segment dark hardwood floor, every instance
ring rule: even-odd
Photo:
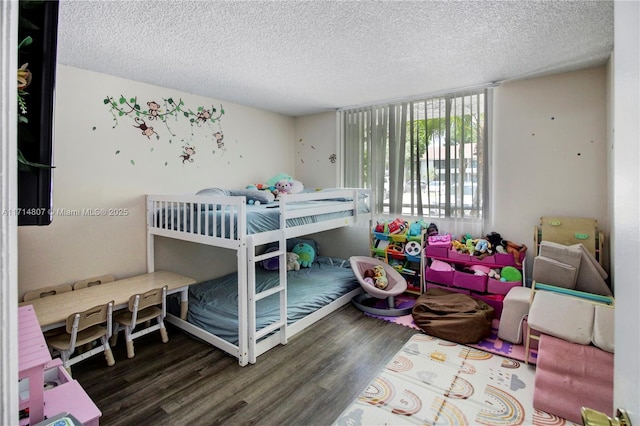
[[[330,425],[340,415],[416,330],[368,317],[349,304],[290,339],[287,345],[277,347],[258,357],[257,364],[240,367],[236,359],[211,346],[193,338],[175,327],[168,326],[170,342],[161,344],[159,332],[155,332],[134,341],[136,352],[135,358],[127,359],[123,337],[113,349],[116,363],[113,367],[107,367],[103,356],[98,355],[73,366],[73,377],[78,380],[102,412],[100,425]]]

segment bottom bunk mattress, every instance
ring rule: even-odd
[[[287,271],[287,284],[288,324],[291,324],[323,307],[342,296],[359,287],[348,260],[319,256],[309,268],[302,268],[298,271]],[[233,344],[238,344],[238,299],[237,274],[235,272],[218,278],[190,286],[189,291],[189,307],[187,321]],[[256,322],[258,330],[278,320],[279,316],[279,294],[276,293],[258,301],[256,305]],[[279,271],[270,271],[256,267],[256,293],[279,285]]]

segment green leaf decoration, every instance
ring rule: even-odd
[[[133,104],[137,103],[136,102],[136,98],[131,98],[129,102]]]
[[[92,126],[94,127],[91,129],[95,131],[96,130],[96,126]]]
[[[170,97],[167,101],[168,103],[173,105],[174,103],[173,99],[171,98]]]
[[[18,46],[18,49],[21,49],[22,47],[29,46],[31,43],[32,45],[33,40],[31,36],[27,36],[22,40]]]
[[[119,103],[122,104],[126,103],[126,99],[125,98],[121,96],[119,100]]]
[[[130,160],[130,163],[135,166],[135,164],[134,160]]]
[[[163,165],[167,166],[168,164],[168,162],[164,162],[166,163]]]
[[[110,103],[109,98],[106,98],[103,100],[104,104],[108,104]]]
[[[119,116],[123,116],[125,113],[123,111],[119,111]]]
[[[190,117],[189,116],[189,113],[185,112],[183,113],[186,118]]]
[[[140,105],[136,104],[134,105],[134,109],[139,111],[141,109]]]
[[[120,153],[120,150],[117,150],[115,153],[116,155]]]

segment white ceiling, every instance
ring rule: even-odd
[[[599,1],[548,0],[544,1],[293,1],[109,1],[61,0],[59,14],[58,63],[222,100],[294,116],[298,116],[350,106],[468,87],[492,82],[524,78],[591,67],[606,63],[613,48],[613,0]]]

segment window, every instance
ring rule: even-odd
[[[437,218],[458,218],[483,219],[486,194],[485,187],[487,148],[487,119],[486,90],[469,93],[450,95],[419,100],[345,110],[341,114],[345,160],[345,185],[372,188],[375,195],[377,212],[395,215]]]

